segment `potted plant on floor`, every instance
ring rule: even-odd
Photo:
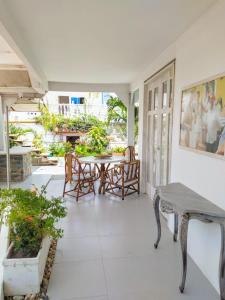
[[[66,210],[61,199],[57,198],[47,199],[44,187],[40,193],[36,192],[17,188],[18,189],[0,189],[0,219],[1,223],[9,227],[9,246],[6,257],[3,261],[3,270],[4,290],[5,296],[24,295],[39,292],[50,245],[50,240],[62,237],[63,231],[57,227],[57,222],[66,215]]]

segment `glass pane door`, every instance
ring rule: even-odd
[[[170,74],[168,71],[159,76],[154,80],[153,78],[147,85],[146,102],[147,110],[146,108],[147,119],[146,154],[146,168],[147,192],[153,197],[156,186],[168,184],[169,180],[170,152],[170,146],[172,121],[172,102],[173,94],[172,90],[173,84],[173,79]]]
[[[167,184],[168,182],[168,166],[167,159],[168,161],[168,156],[169,146],[168,148],[169,140],[169,116],[171,116],[167,113],[163,113],[162,115],[161,122],[161,143],[160,162],[160,184],[163,185]]]
[[[152,173],[152,181],[154,186],[157,186],[158,184],[158,175],[159,177],[158,170],[158,152],[159,148],[158,141],[158,115],[156,114],[154,114],[153,119],[153,156]]]

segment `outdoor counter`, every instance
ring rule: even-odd
[[[16,182],[25,180],[31,173],[31,148],[23,147],[14,147],[10,149],[10,165],[11,171],[10,173],[12,182]],[[2,151],[0,151],[0,181],[6,181],[7,176],[6,157],[6,152]]]

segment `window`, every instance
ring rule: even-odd
[[[59,104],[69,104],[69,96],[59,96],[58,99]]]

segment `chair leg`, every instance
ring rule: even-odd
[[[78,202],[80,189],[80,186],[78,184],[78,189],[76,195],[76,202]]]
[[[124,187],[122,187],[122,200],[124,200]]]
[[[80,183],[80,181],[77,186],[77,193],[76,197],[76,201],[77,203],[80,195],[80,190],[82,193],[82,187]]]
[[[66,182],[66,180],[64,183],[63,194],[63,198],[65,194]]]
[[[92,187],[94,195],[96,194],[94,184],[94,182],[92,182]]]

